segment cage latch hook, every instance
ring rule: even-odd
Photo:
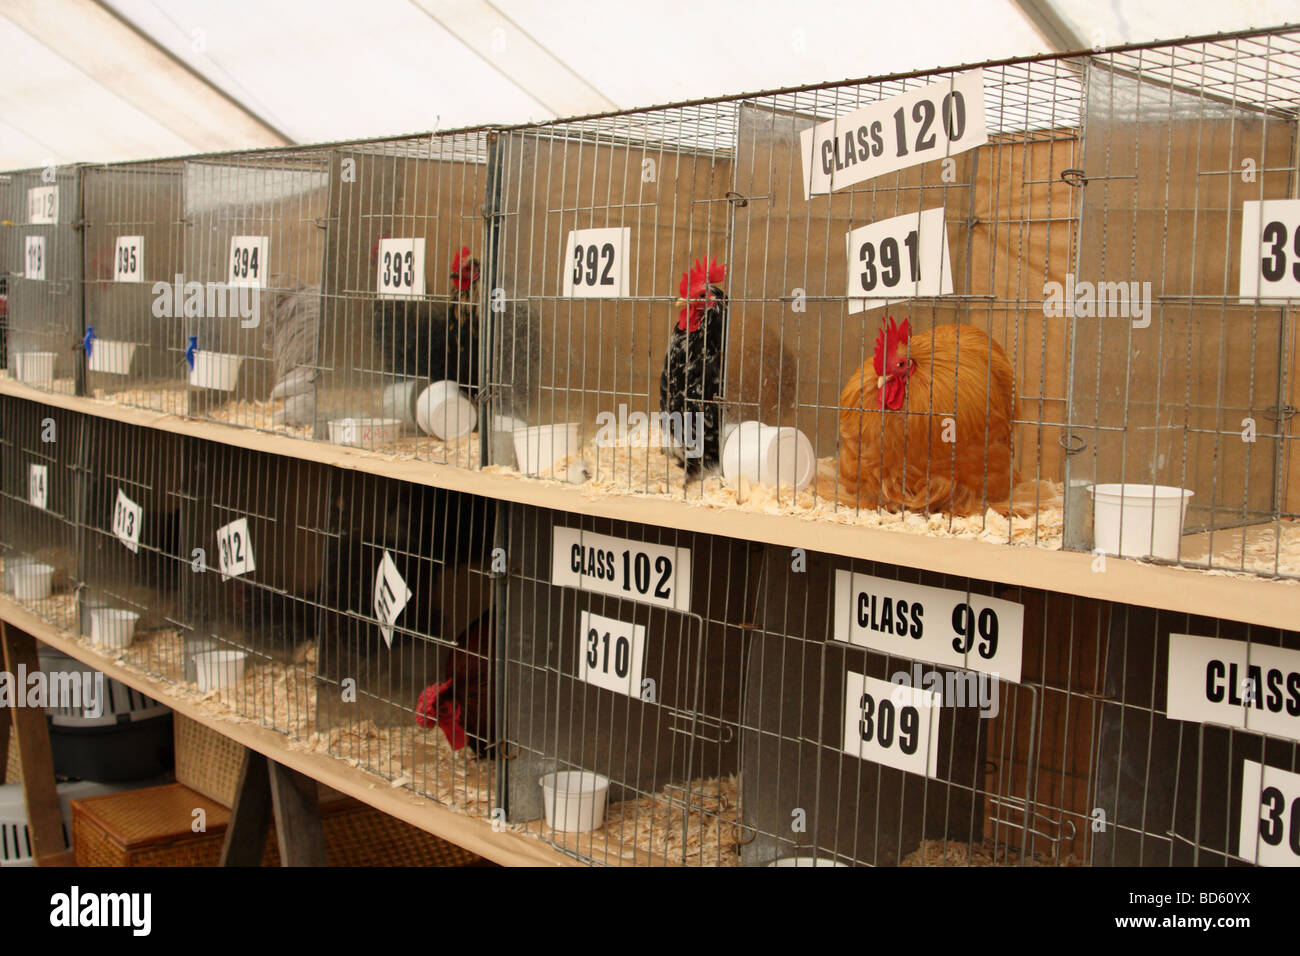
[[[1066,434],[1058,437],[1058,443],[1065,451],[1066,455],[1072,455],[1080,453],[1088,447],[1086,440],[1077,435]]]
[[[1076,168],[1068,168],[1060,171],[1060,177],[1062,181],[1071,186],[1076,187],[1081,187],[1085,185],[1087,181],[1084,170]]]
[[[1279,406],[1277,405],[1271,406],[1263,410],[1262,417],[1271,422],[1277,423],[1288,421],[1297,414],[1300,410],[1296,407],[1289,404]]]
[[[724,198],[735,207],[740,208],[747,207],[750,199],[735,191],[729,191],[724,194]]]

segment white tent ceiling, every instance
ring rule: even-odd
[[[702,3],[692,0],[661,0],[651,5],[583,0],[131,0],[0,0],[0,49],[5,67],[0,87],[0,170],[71,161],[107,161],[280,144],[316,142],[537,119],[1044,52],[1055,49],[1168,38],[1300,21],[1300,0],[1147,0],[928,0],[924,3],[761,0]]]

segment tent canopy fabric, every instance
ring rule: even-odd
[[[690,99],[1041,53],[1274,25],[1300,20],[1300,0],[1257,0],[1224,4],[1216,0],[979,0],[931,0],[923,4],[764,0],[710,4],[665,0],[651,6],[569,0],[233,0],[1,0],[0,21],[5,80],[0,89],[0,170],[79,161],[114,161],[265,146],[336,141],[471,126],[525,122]]]

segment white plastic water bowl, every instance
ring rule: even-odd
[[[543,791],[545,820],[548,826],[560,832],[586,832],[603,826],[606,810],[609,782],[608,777],[589,771],[561,771],[543,775],[538,782]]]
[[[140,618],[140,613],[123,608],[102,607],[91,610],[91,643],[109,650],[122,650],[128,647],[133,637],[135,628]]]
[[[828,858],[807,856],[805,857],[781,857],[767,864],[768,867],[848,867],[846,864]]]
[[[372,447],[376,444],[395,439],[401,436],[402,422],[395,418],[344,418],[328,422],[330,442],[338,444],[353,446]]]
[[[797,428],[769,426],[757,421],[745,421],[727,430],[721,456],[724,478],[736,484],[742,476],[752,482],[773,487],[784,485],[793,486],[797,492],[810,484],[815,475],[816,463],[813,447],[808,438]]]
[[[50,597],[55,567],[33,560],[28,560],[14,568],[12,581],[14,597],[20,600],[29,601],[42,600]]]
[[[229,688],[239,683],[243,679],[247,656],[246,652],[230,650],[203,651],[195,655],[196,674],[199,691],[205,693],[211,690]]]
[[[517,428],[513,432],[513,437],[517,463],[520,471],[528,476],[551,471],[556,463],[565,458],[581,453],[580,435],[581,423],[574,422]]]
[[[477,423],[477,410],[473,402],[464,396],[456,382],[444,380],[432,384],[422,391],[416,401],[415,412],[418,426],[425,432],[445,441],[461,438],[473,431]]]
[[[129,374],[134,354],[137,347],[136,343],[99,339],[93,341],[88,362],[88,370],[121,375]]]
[[[1177,487],[1144,484],[1113,483],[1089,486],[1094,502],[1094,549],[1109,555],[1138,558],[1154,557],[1169,560],[1177,560],[1187,504],[1195,492]]]
[[[189,384],[193,386],[223,391],[234,391],[244,356],[213,352],[197,351],[194,354],[194,366],[189,375]]]
[[[39,351],[20,352],[13,355],[15,377],[24,383],[50,386],[53,382],[56,353]]]

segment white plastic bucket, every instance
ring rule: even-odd
[[[13,356],[15,360],[15,377],[20,381],[30,384],[52,385],[56,353],[52,352],[33,351],[17,353]]]
[[[222,650],[200,652],[195,655],[196,675],[199,692],[205,692],[215,689],[229,688],[243,679],[247,655],[244,651]]]
[[[244,356],[213,352],[197,351],[194,354],[194,366],[189,375],[189,384],[193,386],[223,391],[234,391]]]
[[[584,832],[599,828],[604,823],[609,783],[608,777],[589,771],[562,771],[543,775],[538,781],[543,790],[545,819],[548,826],[563,832]]]
[[[133,636],[136,625],[140,618],[140,613],[121,608],[103,607],[91,610],[91,640],[93,644],[112,650],[120,650],[128,647]]]
[[[781,857],[768,864],[767,867],[847,867],[847,865],[831,859],[818,857],[807,856],[803,857]]]
[[[401,421],[395,418],[349,418],[329,421],[329,438],[332,443],[345,445],[369,447],[373,445],[398,438],[401,432]]]
[[[558,423],[556,424],[518,428],[513,431],[513,436],[517,463],[520,471],[528,475],[537,475],[544,471],[550,471],[558,460],[581,453],[580,435],[581,423]]]
[[[1152,557],[1173,560],[1177,558],[1187,504],[1194,492],[1176,487],[1142,484],[1116,484],[1090,485],[1094,507],[1094,548],[1108,555],[1139,558]]]
[[[722,465],[724,477],[735,484],[742,476],[753,482],[770,486],[791,485],[798,491],[810,484],[815,475],[816,463],[813,447],[808,438],[796,428],[769,426],[756,421],[746,421],[729,429],[722,450]]]
[[[131,364],[136,347],[135,343],[99,339],[95,339],[92,344],[88,365],[88,370],[123,375],[129,374]]]
[[[41,600],[49,597],[52,591],[52,583],[55,567],[34,560],[30,560],[14,568],[13,581],[13,593],[15,598],[28,601]]]
[[[15,589],[15,582],[21,570],[32,563],[33,558],[16,553],[12,553],[6,556],[4,565],[3,590],[7,593],[13,593]]]
[[[416,393],[422,383],[415,379],[407,379],[385,386],[381,394],[381,414],[386,418],[396,419],[406,426],[417,426],[415,414]]]
[[[443,380],[429,386],[417,397],[415,411],[417,424],[423,431],[445,441],[460,438],[471,433],[477,424],[477,410],[474,404],[462,394],[458,385],[454,381]]]

